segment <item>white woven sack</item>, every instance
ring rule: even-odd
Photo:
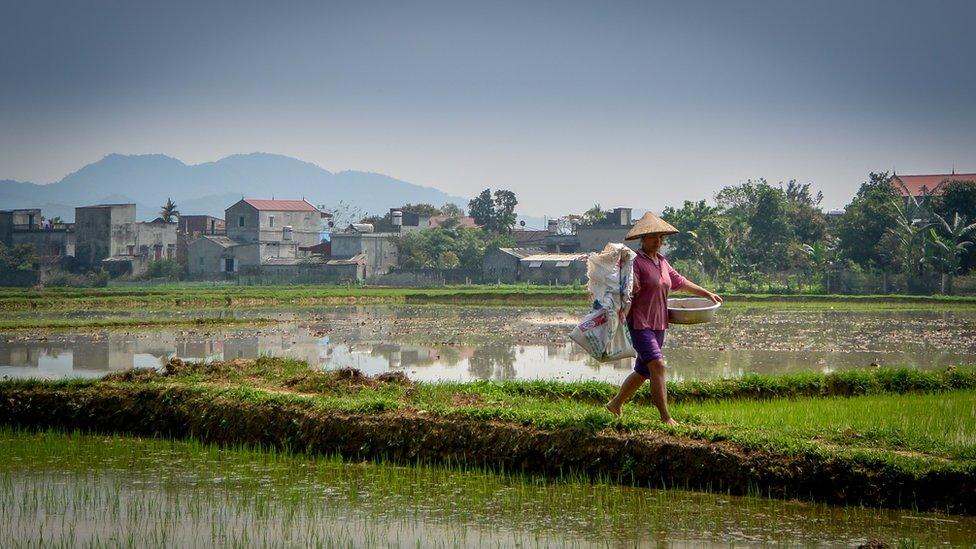
[[[618,312],[622,310],[625,317],[631,305],[633,262],[636,254],[625,245],[610,243],[603,251],[589,255],[587,267],[588,281],[587,287],[594,299],[593,308],[571,332],[568,336],[597,360],[603,362],[614,361],[636,356],[629,333],[625,325],[619,321]]]

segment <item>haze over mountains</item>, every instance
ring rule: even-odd
[[[182,214],[206,214],[223,217],[224,209],[244,196],[259,198],[305,198],[313,204],[334,207],[341,201],[358,207],[367,213],[383,213],[390,208],[409,203],[429,203],[439,206],[450,201],[466,208],[469,198],[451,196],[440,190],[403,181],[382,174],[354,171],[330,172],[316,165],[286,156],[263,153],[231,155],[218,161],[192,165],[162,154],[130,155],[111,154],[53,183],[44,185],[0,179],[0,209],[40,207],[47,218],[59,216],[66,221],[74,221],[74,207],[103,203],[136,202],[138,220],[154,219],[167,198],[173,198]]]

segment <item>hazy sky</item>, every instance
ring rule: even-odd
[[[514,189],[526,214],[551,215],[583,210],[594,203],[656,209],[688,199],[710,198],[719,187],[761,176],[773,181],[796,178],[824,191],[827,208],[845,204],[869,171],[895,168],[901,173],[976,172],[976,1],[919,1],[553,2],[263,2],[57,2],[0,0],[0,177],[48,183],[108,153],[165,153],[192,164],[259,150],[293,156],[335,171],[350,169],[379,172],[467,197],[486,187]]]

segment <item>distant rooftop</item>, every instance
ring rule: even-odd
[[[246,197],[243,201],[258,210],[267,211],[299,211],[316,212],[320,211],[316,207],[305,200],[255,199]]]
[[[922,196],[926,193],[932,193],[941,183],[957,181],[976,182],[976,173],[969,173],[959,174],[951,173],[949,174],[911,175],[895,175],[891,178],[893,183],[897,180],[902,182],[912,196]],[[899,185],[895,185],[896,191],[903,196],[905,196],[905,190]],[[942,194],[941,189],[935,194]]]

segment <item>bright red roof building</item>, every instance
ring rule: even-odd
[[[892,178],[892,183],[898,193],[905,197],[905,189],[909,190],[912,196],[920,197],[925,195],[926,193],[931,194],[942,195],[944,187],[939,188],[940,183],[957,181],[964,182],[976,182],[976,173],[958,174],[951,174],[913,175],[894,175]],[[897,180],[901,182],[905,188],[897,184]]]

